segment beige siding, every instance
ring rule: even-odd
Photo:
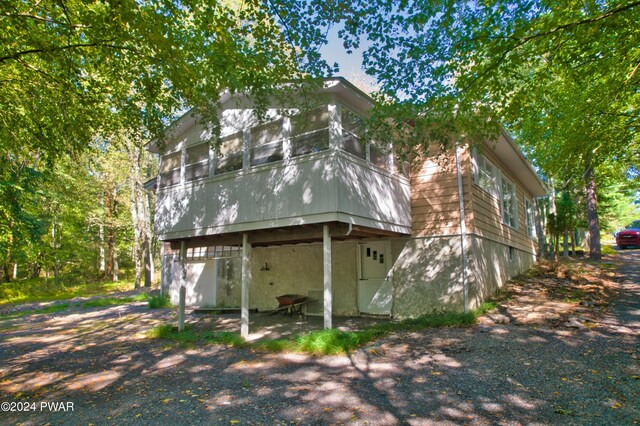
[[[444,235],[455,235],[460,233],[460,212],[457,173],[454,152],[450,151],[444,156],[437,158],[430,158],[423,161],[421,167],[413,172],[411,178],[411,203],[413,231],[413,235],[418,237]],[[473,216],[470,186],[468,176],[470,172],[468,156],[466,152],[462,155],[463,173],[463,198],[465,202],[465,220],[467,224],[471,223]]]
[[[500,200],[472,183],[472,203],[473,221],[469,224],[470,232],[485,238],[518,248],[529,253],[536,253],[535,241],[528,236],[526,231],[525,198],[532,199],[531,195],[507,168],[496,157],[488,147],[483,153],[516,187],[516,191],[518,215],[518,228],[513,228],[503,224],[500,207]]]

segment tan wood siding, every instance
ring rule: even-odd
[[[452,149],[447,154],[436,159],[426,159],[418,170],[414,171],[411,178],[411,203],[413,236],[419,236],[455,235],[460,233],[460,211],[457,172],[455,161],[455,154]],[[469,156],[464,152],[461,159],[463,167],[463,198],[465,202],[465,222],[469,225],[473,220],[473,213],[471,199],[471,190],[468,177],[471,168],[467,165]]]

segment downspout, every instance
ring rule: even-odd
[[[464,205],[463,189],[461,165],[460,154],[460,146],[456,144],[456,164],[458,184],[459,199],[460,221],[461,254],[462,280],[464,304],[464,312],[468,313],[468,299],[467,276],[467,258],[465,245],[466,233],[466,229]]]

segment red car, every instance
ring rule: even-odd
[[[620,231],[616,234],[616,243],[620,249],[625,249],[628,247],[633,246],[640,247],[640,219],[632,222],[629,226],[625,227],[625,229]]]

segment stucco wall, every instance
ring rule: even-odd
[[[397,318],[415,317],[436,311],[449,310],[463,310],[463,302],[460,257],[460,237],[429,237],[392,240],[392,250],[394,262],[392,270],[394,287],[393,316]]]
[[[274,247],[256,247],[251,249],[249,300],[249,307],[261,310],[271,310],[278,306],[275,297],[284,294],[295,293],[305,295],[312,289],[323,290],[323,244],[302,244],[297,245]],[[337,316],[350,316],[358,314],[357,303],[357,259],[355,242],[333,242],[332,247],[332,261],[333,313]],[[202,262],[186,262],[187,278],[187,305],[213,305],[213,259]],[[219,286],[217,297],[218,307],[222,304],[239,306],[241,287],[241,268],[240,259],[235,259],[233,263],[234,277],[228,277],[229,284],[222,282],[221,271],[218,272]],[[165,274],[163,281],[169,291],[172,303],[177,304],[180,281],[180,264],[172,261],[172,256],[164,256],[169,262],[164,265]],[[269,270],[262,270],[267,263]],[[223,290],[229,290],[228,294],[223,294]]]
[[[323,290],[323,244],[307,244],[278,247],[257,247],[252,249],[252,279],[250,287],[250,307],[265,310],[273,309],[278,306],[275,296],[292,293],[307,295],[308,291],[312,289]],[[357,295],[356,242],[333,242],[332,247],[332,267],[333,311],[334,315],[357,315]],[[265,261],[270,269],[266,271],[259,270],[265,266]]]
[[[480,236],[471,236],[471,250],[469,258],[469,268],[471,280],[469,299],[472,307],[484,301],[510,279],[517,275],[525,272],[535,264],[536,256],[528,252],[516,248],[512,248],[512,256],[510,260],[509,246]]]
[[[464,307],[460,254],[461,248],[459,235],[445,237],[415,238],[392,240],[394,296],[393,315],[397,318],[414,317],[438,311],[462,311]],[[467,237],[465,246],[468,254],[467,274],[469,309],[475,308],[511,278],[531,268],[536,260],[532,254],[513,248],[511,260],[509,254],[509,246],[481,237],[471,235]]]

